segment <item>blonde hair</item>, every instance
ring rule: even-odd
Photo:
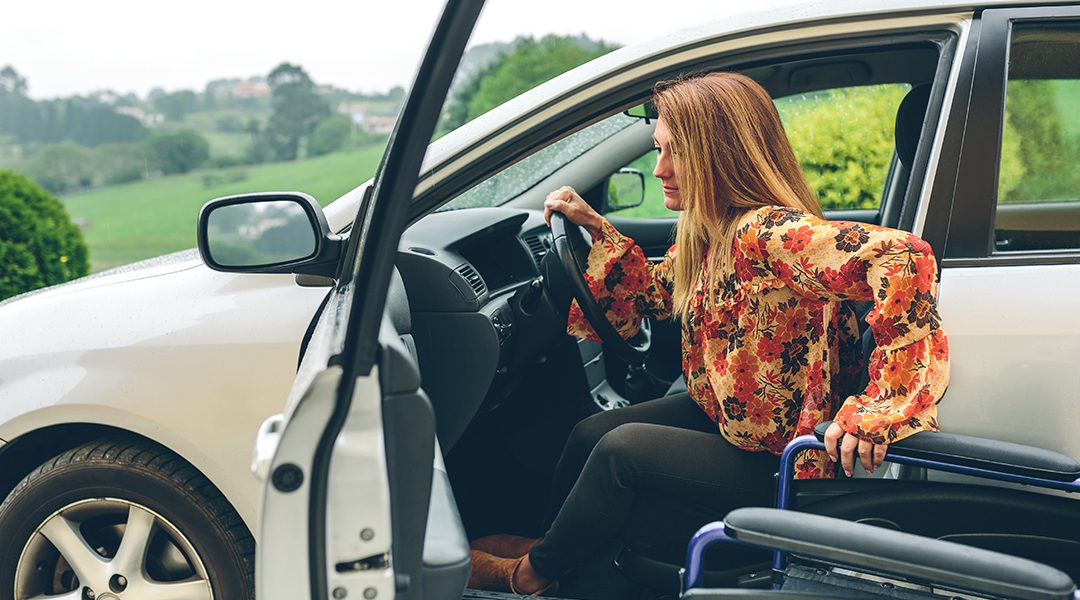
[[[653,88],[653,103],[671,135],[673,158],[677,172],[682,208],[677,227],[673,301],[675,314],[686,317],[701,268],[706,268],[706,284],[711,290],[733,272],[732,248],[739,220],[748,211],[768,205],[789,206],[821,217],[821,209],[800,168],[770,96],[757,82],[739,73],[718,72],[658,82]],[[711,241],[721,245],[710,253]]]

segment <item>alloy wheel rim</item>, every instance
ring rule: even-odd
[[[204,565],[191,543],[173,524],[156,512],[136,502],[113,498],[96,498],[71,503],[53,513],[40,524],[25,545],[16,568],[14,600],[214,600],[215,596]]]

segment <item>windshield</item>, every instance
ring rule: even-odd
[[[619,113],[562,139],[534,153],[473,187],[442,207],[439,211],[498,206],[522,194],[559,169],[610,137],[639,120]]]

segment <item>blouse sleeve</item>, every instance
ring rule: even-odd
[[[638,332],[642,318],[648,316],[665,319],[671,316],[673,282],[670,268],[675,248],[669,249],[661,263],[654,265],[647,260],[641,249],[634,241],[619,232],[604,218],[599,232],[593,235],[593,244],[588,257],[587,270],[584,277],[594,297],[612,325],[624,339],[628,339]],[[584,315],[575,299],[571,305],[567,330],[570,335],[596,341],[601,341]]]
[[[740,229],[737,241],[743,252],[736,252],[736,269],[744,276],[757,274],[777,277],[799,295],[823,301],[850,300],[873,300],[875,305],[866,318],[877,343],[869,362],[869,383],[863,392],[846,399],[833,419],[847,432],[876,443],[890,443],[922,430],[938,430],[936,405],[945,391],[949,379],[948,344],[937,309],[937,269],[931,247],[917,236],[898,230],[852,222],[829,221],[791,209],[773,208],[759,211],[756,219]]]

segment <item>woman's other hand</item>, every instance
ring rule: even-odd
[[[564,186],[547,195],[544,205],[544,218],[549,227],[552,213],[556,211],[561,213],[572,223],[585,227],[594,237],[599,234],[603,217],[581,198],[571,186]]]
[[[857,449],[860,462],[868,474],[872,474],[882,463],[887,451],[887,444],[875,444],[868,440],[863,440],[850,433],[846,433],[839,424],[833,422],[827,430],[824,436],[824,444],[829,457],[834,461],[840,462],[847,476],[852,476],[855,459],[855,454]],[[840,456],[838,460],[837,453],[838,444]]]

